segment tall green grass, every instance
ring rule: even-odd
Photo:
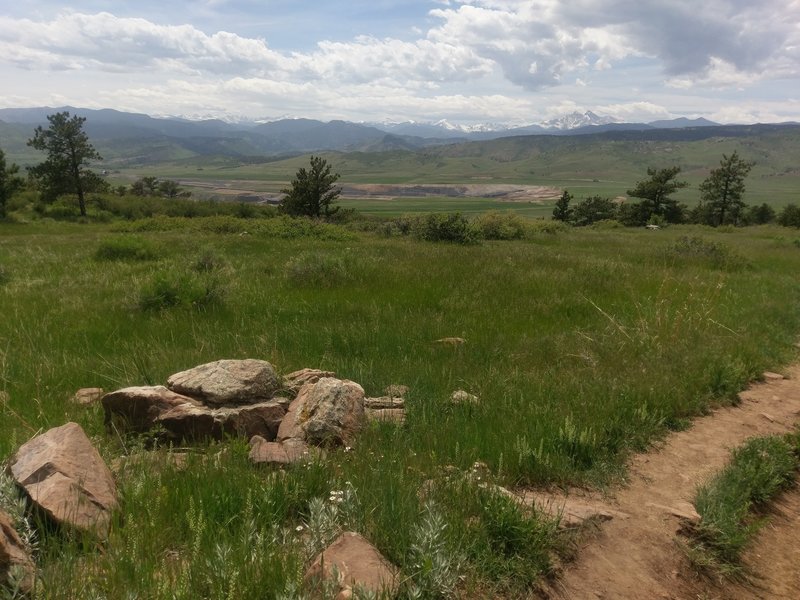
[[[186,472],[161,465],[120,474],[122,508],[108,544],[101,553],[46,538],[40,542],[44,598],[143,597],[286,597],[297,583],[308,556],[302,532],[314,506],[350,484],[358,500],[351,515],[334,526],[353,525],[404,571],[406,595],[429,589],[432,598],[455,586],[464,594],[518,596],[535,588],[537,577],[546,575],[559,538],[549,524],[506,504],[495,506],[475,487],[425,500],[419,490],[449,465],[466,472],[477,459],[485,462],[496,481],[505,485],[593,484],[614,478],[628,454],[715,404],[735,402],[736,392],[761,371],[790,361],[800,324],[800,256],[783,229],[766,227],[728,233],[679,226],[660,231],[606,230],[562,231],[518,241],[493,241],[464,246],[348,232],[335,228],[284,236],[246,226],[245,236],[231,216],[223,218],[231,227],[205,229],[194,219],[117,233],[105,225],[5,225],[0,230],[0,263],[9,276],[0,288],[0,386],[10,399],[0,405],[0,456],[6,457],[36,432],[74,419],[85,428],[108,460],[139,452],[138,441],[105,434],[100,407],[78,408],[67,401],[78,387],[162,384],[171,373],[214,359],[254,357],[269,360],[283,373],[307,366],[329,369],[362,384],[370,396],[397,382],[409,386],[407,425],[399,429],[385,423],[365,430],[351,451],[335,450],[322,463],[276,476],[248,465],[243,445],[198,446]],[[157,278],[212,282],[221,301],[198,305],[190,301],[149,310],[141,301]],[[99,247],[132,234],[158,251],[152,260],[94,260]],[[457,388],[480,396],[478,405],[451,405],[448,397]],[[432,342],[447,335],[466,338],[463,346],[443,347]],[[439,570],[418,567],[421,555]]]

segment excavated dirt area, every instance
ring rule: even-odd
[[[368,197],[373,199],[407,197],[428,197],[432,196],[490,198],[500,201],[513,202],[540,202],[559,198],[562,192],[560,189],[547,186],[492,184],[481,183],[479,184],[349,184],[343,185],[343,196],[350,198]]]
[[[767,522],[744,556],[745,571],[751,574],[747,581],[720,583],[699,577],[690,565],[681,549],[681,526],[696,516],[691,505],[697,487],[722,468],[729,458],[731,450],[750,437],[790,432],[800,418],[800,368],[800,364],[785,371],[786,379],[768,379],[741,393],[740,406],[720,409],[707,416],[696,419],[690,429],[672,434],[655,450],[635,457],[630,466],[627,484],[606,497],[582,493],[580,504],[592,503],[610,516],[585,538],[574,562],[565,566],[562,574],[546,591],[546,597],[554,599],[588,600],[597,599],[677,599],[800,599],[800,491],[795,488],[784,494],[775,503]]]

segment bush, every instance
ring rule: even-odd
[[[523,239],[530,234],[529,221],[523,217],[510,211],[504,212],[494,211],[490,211],[480,215],[474,220],[473,225],[482,239],[493,240],[508,240]]]
[[[684,236],[667,249],[667,258],[704,264],[715,269],[734,271],[748,268],[749,264],[746,258],[734,252],[727,246],[720,242],[709,241],[696,236]]]
[[[158,259],[158,253],[153,244],[146,240],[132,236],[121,236],[123,237],[112,238],[102,241],[94,255],[95,259],[99,261],[146,261]]]
[[[787,227],[793,227],[800,228],[800,207],[794,204],[789,204],[782,210],[777,220],[780,225]]]
[[[287,279],[296,286],[303,286],[324,287],[328,288],[340,285],[354,279],[353,266],[347,262],[344,257],[316,252],[304,252],[289,260],[285,266],[285,274]]]
[[[204,308],[221,303],[223,298],[222,290],[217,279],[203,278],[195,274],[186,274],[162,273],[155,276],[140,292],[138,304],[140,309],[144,311],[158,311],[169,308],[184,306],[195,308]]]
[[[585,199],[574,207],[572,218],[572,223],[577,226],[586,226],[601,220],[615,219],[617,212],[617,206],[611,199],[598,196],[594,196]]]
[[[457,213],[433,213],[420,217],[416,222],[414,228],[415,235],[421,239],[436,242],[449,242],[463,244],[471,244],[476,243],[478,238],[476,229],[471,224],[462,214]]]

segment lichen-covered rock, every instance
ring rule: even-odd
[[[168,378],[167,387],[174,392],[192,397],[204,403],[219,406],[262,402],[271,398],[281,387],[272,364],[265,361],[253,359],[243,359],[241,360],[221,360],[205,364],[174,374]]]
[[[351,596],[353,590],[361,590],[379,597],[392,596],[398,587],[399,570],[393,565],[368,541],[358,533],[346,532],[341,535],[316,557],[304,576],[304,583],[312,593],[319,593],[325,580],[331,580],[335,572],[337,579],[334,583],[336,590],[340,595],[336,598],[346,598]]]
[[[351,444],[365,423],[364,398],[363,388],[355,382],[330,378],[322,378],[315,383],[305,384],[292,403],[278,431],[278,442],[293,438],[302,439],[311,444],[322,445]]]
[[[105,414],[105,423],[107,428],[115,428],[120,431],[130,431],[142,433],[152,428],[160,415],[178,406],[186,404],[200,406],[200,402],[186,396],[174,392],[163,386],[144,386],[123,388],[105,395],[101,400]]]
[[[464,390],[455,390],[451,395],[450,399],[451,403],[456,404],[470,404],[474,405],[479,404],[480,400],[479,397]]]
[[[105,537],[110,525],[112,513],[118,506],[117,493],[111,472],[78,423],[67,423],[35,437],[21,446],[11,460],[8,470],[17,483],[25,492],[35,507],[58,524]]]
[[[0,587],[10,584],[13,577],[18,591],[24,594],[29,594],[33,587],[35,578],[35,566],[32,559],[14,527],[11,517],[0,510]]]

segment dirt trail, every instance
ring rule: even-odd
[[[745,558],[747,566],[762,576],[756,583],[718,588],[696,578],[676,542],[676,536],[681,527],[681,516],[692,512],[691,502],[697,487],[725,465],[731,450],[750,437],[789,432],[800,418],[800,365],[786,370],[787,379],[756,384],[742,394],[740,406],[716,410],[713,414],[696,419],[690,429],[670,435],[659,448],[633,458],[627,485],[601,501],[604,506],[615,514],[614,518],[599,525],[598,531],[579,549],[577,561],[566,566],[563,575],[547,591],[549,598],[577,600],[732,598],[800,598],[800,492],[793,490],[782,497],[773,521],[762,532]]]

